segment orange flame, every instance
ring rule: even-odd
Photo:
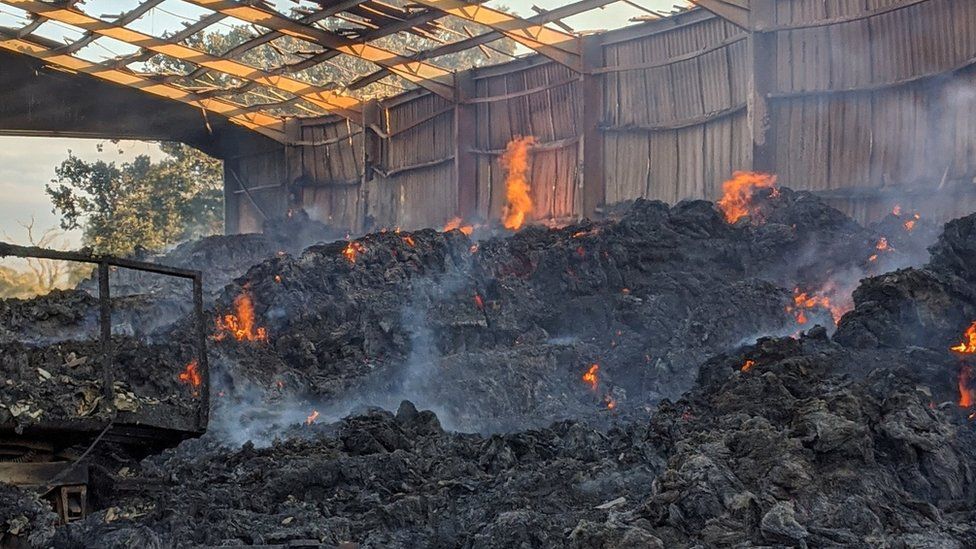
[[[404,242],[410,247],[415,247],[415,243],[414,239],[410,235],[401,237]]]
[[[525,137],[517,137],[508,143],[505,151],[500,160],[503,168],[507,170],[506,183],[506,193],[507,203],[503,212],[503,224],[506,229],[517,230],[522,227],[528,216],[532,213],[533,205],[528,178],[529,166],[529,148],[535,143],[535,139],[532,135]]]
[[[456,216],[450,220],[445,224],[443,228],[443,232],[447,232],[455,229],[460,230],[464,234],[469,236],[473,233],[474,227],[471,225],[464,225],[462,217]]]
[[[320,414],[317,410],[313,410],[311,414],[308,415],[305,421],[305,425],[310,425],[314,423],[320,415]]]
[[[350,241],[342,253],[345,257],[350,263],[355,263],[357,255],[366,251],[366,248],[360,243],[356,241]]]
[[[755,365],[755,361],[753,360],[746,360],[745,362],[740,369],[741,372],[747,372],[751,370]]]
[[[832,287],[828,287],[825,291],[810,293],[803,291],[802,293],[799,288],[794,288],[793,304],[786,307],[786,312],[793,314],[798,324],[804,325],[809,321],[804,311],[819,307],[824,308],[829,310],[833,319],[835,324],[839,323],[840,318],[851,308],[851,304],[832,302],[831,297],[827,294],[834,294],[836,298],[836,293]]]
[[[479,294],[475,294],[474,297],[474,302],[477,309],[482,310],[484,309],[484,303],[482,298]]]
[[[976,354],[976,321],[974,321],[965,332],[963,336],[963,340],[960,344],[949,348],[953,351],[963,354]]]
[[[254,306],[246,289],[234,299],[235,314],[226,314],[216,319],[216,326],[219,332],[213,337],[218,341],[223,340],[229,334],[239,341],[267,341],[268,337],[266,328],[255,326]]]
[[[195,359],[188,364],[183,371],[178,374],[178,380],[192,387],[199,387],[202,383],[202,377],[198,368],[198,361]]]
[[[608,394],[604,396],[604,401],[608,410],[612,410],[616,408],[617,402],[612,395]]]
[[[589,368],[587,372],[582,375],[582,380],[590,386],[591,390],[596,391],[598,383],[598,376],[599,364],[592,364]]]
[[[903,225],[907,232],[911,232],[915,228],[916,222],[920,219],[920,215],[917,213],[913,215],[913,219],[907,220]]]
[[[885,251],[890,249],[889,244],[887,238],[882,236],[879,240],[875,247],[878,251]]]
[[[754,172],[736,171],[731,178],[723,183],[723,197],[716,203],[723,212],[728,223],[732,224],[747,215],[754,216],[756,212],[752,200],[755,189],[766,188],[772,189],[770,197],[778,196],[778,190],[776,186],[776,175]]]

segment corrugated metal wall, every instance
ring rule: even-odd
[[[746,32],[716,16],[660,32],[619,42],[610,41],[604,46],[605,77],[604,133],[606,185],[606,199],[609,204],[642,196],[672,202],[686,198],[713,198],[718,186],[733,171],[751,164],[746,127],[746,86],[749,72],[746,61]]]
[[[786,186],[815,191],[862,221],[879,218],[896,202],[942,220],[976,209],[976,0],[776,0],[764,43],[741,28],[702,10],[601,35],[602,56],[591,78],[603,79],[597,147],[602,147],[603,180],[583,182],[581,160],[584,141],[584,85],[579,73],[538,56],[472,71],[473,90],[463,103],[474,111],[472,127],[454,128],[461,108],[437,96],[415,91],[371,105],[365,129],[338,119],[303,121],[294,133],[301,142],[279,157],[269,153],[232,162],[259,204],[279,213],[289,207],[288,189],[299,183],[302,205],[319,219],[350,229],[438,226],[464,209],[459,188],[474,197],[466,216],[498,220],[505,201],[504,174],[498,160],[507,143],[518,135],[536,136],[530,174],[537,216],[545,220],[583,216],[583,186],[602,185],[607,204],[643,196],[673,202],[687,198],[717,198],[722,181],[734,170],[752,168],[757,150],[754,139],[761,121],[746,107],[760,101],[768,107],[768,164]],[[253,228],[257,216],[250,198],[237,196],[242,230]],[[752,44],[766,43],[770,67],[755,64]],[[459,176],[458,160],[474,154],[474,169]],[[750,88],[769,92],[750,97]],[[753,76],[754,65],[767,73]]]

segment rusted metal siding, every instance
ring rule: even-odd
[[[535,63],[523,68],[516,64],[511,71],[502,66],[476,76],[477,134],[474,153],[478,156],[478,188],[477,213],[484,219],[498,219],[506,202],[505,173],[500,163],[501,156],[510,140],[520,136],[535,136],[536,143],[530,155],[530,178],[535,216],[542,219],[557,219],[575,216],[580,213],[580,199],[578,188],[580,118],[582,101],[579,75],[563,66],[549,62]]]
[[[607,202],[612,203],[642,196],[672,202],[686,198],[713,198],[721,181],[734,169],[747,166],[749,159],[745,130],[745,112],[747,76],[745,31],[719,18],[712,16],[662,31],[605,46],[605,80],[604,138]]]
[[[454,172],[453,121],[453,105],[439,96],[427,94],[404,101],[381,102],[379,106],[379,155],[367,179],[366,189],[368,213],[373,228],[390,228],[401,227],[407,229],[440,225],[455,214],[457,200],[457,189]]]
[[[465,76],[463,118],[457,106],[428,92],[414,91],[379,103],[365,132],[350,122],[328,119],[303,122],[285,162],[267,156],[234,163],[253,186],[279,185],[281,189],[256,191],[283,196],[267,205],[272,211],[286,211],[289,185],[301,184],[304,206],[318,218],[349,229],[440,226],[464,208],[483,220],[498,220],[505,203],[504,173],[499,156],[516,135],[536,137],[530,173],[536,218],[563,219],[584,215],[583,198],[597,196],[609,203],[644,197],[673,202],[689,198],[717,199],[722,183],[732,171],[768,164],[786,186],[815,191],[863,222],[882,216],[897,201],[941,219],[973,209],[976,148],[976,0],[776,0],[761,32],[755,35],[702,10],[601,35],[593,73],[585,77],[539,56],[476,70]],[[587,145],[602,147],[603,181],[583,181],[580,155]],[[237,195],[242,223],[251,228],[257,221],[247,198]],[[602,79],[602,104],[588,104],[582,93],[592,89],[593,78]],[[757,100],[768,109],[768,130],[758,130],[761,110],[754,109]],[[459,159],[467,156],[465,181],[458,182]],[[593,108],[598,109],[600,132],[593,132]],[[466,205],[459,204],[459,187],[464,189]],[[605,185],[596,194],[584,185]],[[464,127],[454,128],[456,118],[466,120]],[[764,44],[761,59],[752,48]],[[758,147],[757,130],[766,141]]]
[[[976,56],[976,3],[951,0],[870,0],[866,3],[841,1],[783,0],[777,3],[776,91],[771,99],[777,170],[784,184],[837,197],[847,188],[848,199],[834,198],[837,206],[865,222],[889,210],[893,202],[931,202],[931,206],[920,209],[940,218],[972,206],[971,199],[945,200],[938,194],[966,188],[976,174],[976,130],[972,121],[976,113],[976,76],[972,66]]]
[[[356,228],[364,211],[361,194],[363,128],[345,119],[330,117],[325,119],[305,121],[299,127],[300,142],[289,155],[292,163],[290,184],[296,187],[295,192],[301,195],[301,206],[314,218],[330,225],[347,228]]]

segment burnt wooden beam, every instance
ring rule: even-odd
[[[582,205],[581,212],[583,216],[593,217],[606,201],[606,176],[604,164],[604,136],[601,129],[604,101],[604,76],[600,74],[593,74],[592,69],[603,66],[603,46],[596,34],[584,38],[582,43],[583,59],[582,103],[580,107],[581,118],[580,123],[582,155]]]
[[[747,127],[749,131],[753,170],[768,173],[775,173],[775,143],[773,137],[773,120],[768,96],[774,91],[777,59],[775,32],[752,31],[748,37],[749,67],[750,71],[747,92]],[[775,21],[775,0],[752,0],[750,15],[750,27],[754,28],[771,27]]]

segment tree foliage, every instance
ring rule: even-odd
[[[144,154],[120,165],[100,160],[89,163],[71,154],[55,170],[57,177],[45,188],[54,206],[54,212],[61,215],[61,228],[66,230],[83,229],[83,243],[101,254],[129,255],[138,247],[156,251],[185,239],[219,232],[222,225],[222,163],[182,144],[164,143],[159,145],[166,157],[156,163]]]

